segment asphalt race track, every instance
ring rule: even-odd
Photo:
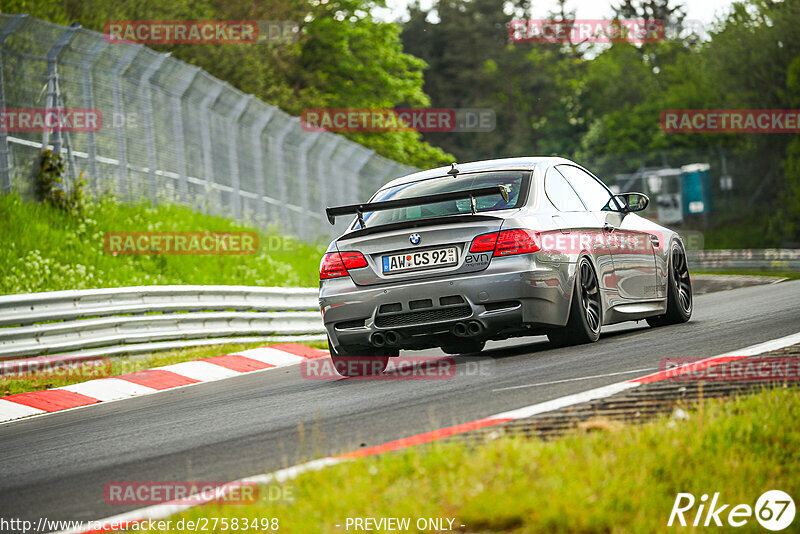
[[[333,454],[471,420],[632,378],[657,369],[662,358],[695,358],[712,356],[800,331],[800,280],[696,296],[693,319],[687,324],[652,330],[643,322],[608,327],[598,344],[553,350],[544,336],[491,344],[481,357],[457,357],[460,375],[450,380],[398,380],[394,381],[308,380],[301,377],[299,366],[239,377],[0,425],[0,516],[28,519],[94,520],[137,508],[104,504],[103,485],[115,481],[180,480],[225,481],[285,467],[313,456]],[[477,361],[483,362],[483,373],[465,374]],[[440,354],[437,350],[419,354]]]

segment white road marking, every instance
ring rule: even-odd
[[[521,408],[493,415],[488,417],[490,419],[520,419],[527,418],[542,413],[552,411],[576,404],[607,397],[619,393],[628,389],[639,387],[641,385],[634,382],[621,382],[566,396]]]
[[[73,384],[56,388],[69,391],[90,397],[96,398],[100,401],[108,401],[148,394],[159,390],[116,378],[110,377],[108,378],[98,379],[80,383]]]
[[[162,370],[171,372],[203,382],[212,381],[240,375],[243,373],[204,361],[188,361],[156,368],[154,370]]]
[[[604,398],[629,389],[638,387],[642,384],[633,379],[629,381],[616,383],[606,386],[544,402],[490,416],[489,419],[520,419],[541,413],[558,409],[582,402]],[[728,356],[752,356],[779,349],[800,343],[800,332],[794,334],[721,354],[701,361],[710,360]]]
[[[48,412],[11,401],[0,399],[0,422],[13,420],[34,415],[49,413]]]
[[[504,391],[518,389],[550,385],[569,382],[586,380],[628,374],[644,372],[650,372],[656,370],[656,368],[644,368],[642,369],[638,369],[627,371],[618,372],[589,376],[567,379],[545,382],[500,388],[491,390],[494,392],[499,391]]]
[[[265,347],[240,351],[235,354],[263,362],[269,364],[277,366],[281,366],[297,364],[301,363],[305,358],[286,352]]]
[[[800,332],[790,335],[754,345],[715,356],[714,358],[729,356],[752,356],[783,348],[800,343]]]

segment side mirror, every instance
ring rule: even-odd
[[[621,206],[623,212],[637,212],[646,209],[649,204],[649,199],[645,194],[634,192],[619,194],[615,197]]]

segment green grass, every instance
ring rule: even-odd
[[[185,207],[172,205],[124,204],[104,196],[90,203],[84,220],[73,218],[46,204],[24,201],[16,194],[0,195],[0,295],[58,290],[147,285],[184,284],[206,284],[315,287],[318,283],[318,265],[324,249],[323,245],[294,242],[292,249],[272,251],[264,245],[272,235],[226,218],[202,214]],[[130,231],[254,231],[258,233],[261,246],[257,254],[236,256],[226,255],[175,255],[115,256],[104,252],[103,237],[108,232],[125,232]]]
[[[703,235],[703,249],[754,249],[781,248],[781,237],[770,231],[770,215],[741,206],[741,211],[731,206],[729,209],[715,212],[709,218],[709,227],[704,227],[696,218],[682,229],[700,231]]]
[[[83,220],[69,216],[47,204],[24,201],[17,194],[0,195],[0,295],[48,291],[143,285],[202,284],[315,287],[318,283],[318,264],[324,249],[322,245],[292,241],[225,218],[202,214],[182,206],[120,203],[107,196],[89,203]],[[104,251],[104,235],[108,232],[135,232],[193,231],[233,232],[240,231],[257,232],[261,246],[255,255],[182,255],[114,256]],[[216,345],[129,357],[113,357],[111,368],[101,367],[82,376],[37,375],[0,378],[0,396],[62,386],[95,378],[118,375],[143,369],[223,354],[265,345],[264,343]],[[277,242],[290,245],[280,250],[263,245]],[[327,344],[310,344],[327,350]]]
[[[71,373],[67,376],[57,371],[50,373],[37,373],[20,376],[6,376],[0,377],[0,397],[21,393],[64,386],[89,380],[121,375],[151,368],[216,356],[236,353],[240,351],[274,344],[261,341],[254,343],[221,344],[173,350],[133,356],[117,356],[109,358],[111,365],[103,365],[92,368],[88,368],[82,373]],[[327,341],[305,341],[301,344],[320,349],[328,350]]]
[[[800,272],[794,271],[770,271],[748,270],[692,270],[690,274],[715,275],[735,275],[758,276],[782,278],[787,278],[791,280],[800,279]]]
[[[502,438],[473,447],[456,441],[356,461],[304,474],[291,483],[297,497],[295,504],[205,505],[171,517],[174,526],[176,519],[221,518],[278,518],[281,533],[342,533],[347,517],[410,517],[413,523],[420,517],[450,517],[467,532],[584,533],[668,532],[667,521],[678,491],[696,495],[720,493],[721,502],[734,504],[745,503],[751,506],[765,490],[780,489],[796,497],[800,492],[800,424],[800,390],[789,389],[764,392],[736,400],[707,402],[687,420],[671,422],[667,417],[638,427],[618,424],[592,426],[606,429],[584,434],[573,434],[550,442],[520,438]],[[746,526],[735,530],[742,532],[763,532],[752,516]],[[686,528],[687,533],[702,530]]]

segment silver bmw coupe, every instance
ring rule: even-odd
[[[692,312],[692,290],[684,247],[679,234],[636,214],[648,207],[649,199],[641,193],[613,194],[596,176],[570,160],[552,156],[481,161],[422,171],[393,180],[377,191],[367,203],[327,208],[329,222],[340,216],[354,217],[344,234],[331,242],[321,262],[319,301],[335,367],[343,375],[379,374],[400,350],[439,347],[448,354],[481,352],[486,341],[543,334],[559,346],[597,341],[603,325],[645,319],[652,327],[688,321]],[[365,365],[347,365],[357,361]]]

